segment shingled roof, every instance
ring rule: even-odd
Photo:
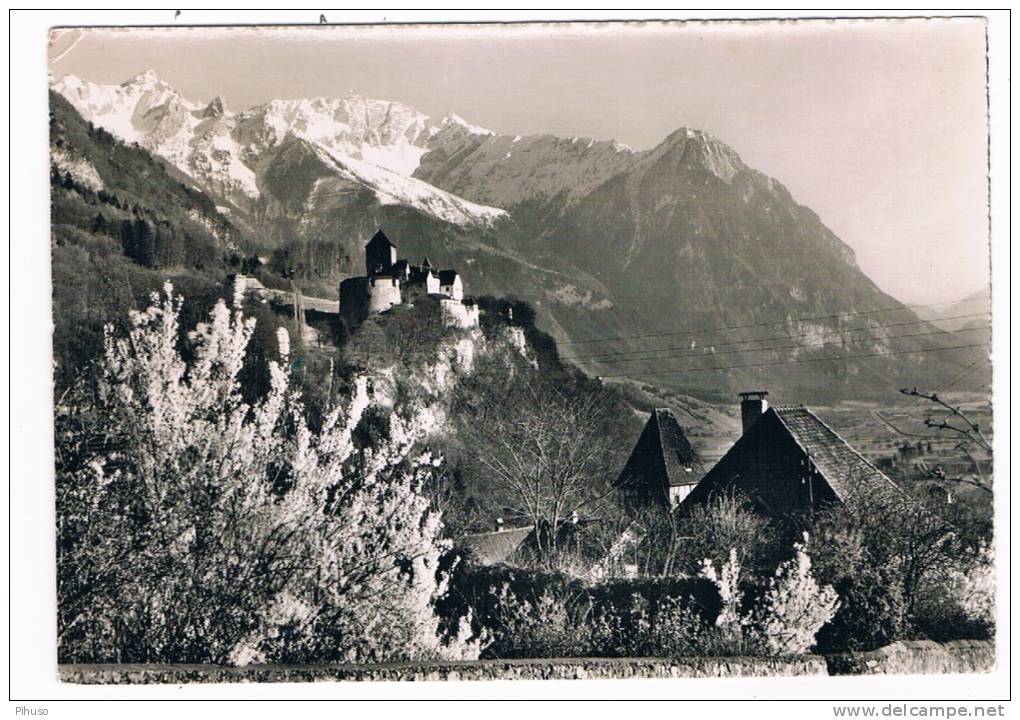
[[[698,482],[702,476],[704,466],[672,411],[666,408],[659,408],[652,412],[623,470],[617,480],[616,485],[620,486],[642,481],[647,482],[657,477],[663,478],[666,486],[692,485]]]
[[[859,490],[893,490],[900,492],[896,484],[856,451],[831,428],[803,405],[790,406],[775,406],[771,409],[793,439],[807,455],[817,471],[821,474],[840,500],[845,500]]]
[[[366,247],[380,245],[394,247],[385,234],[380,228],[366,244]]]
[[[469,551],[477,561],[483,564],[494,564],[507,562],[534,531],[534,526],[526,526],[519,528],[514,528],[465,536],[460,539],[457,544],[464,549]]]

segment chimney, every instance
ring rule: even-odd
[[[764,398],[768,395],[768,391],[750,391],[739,393],[741,401],[742,432],[746,433],[748,430],[758,418],[762,414],[768,409],[768,401]]]

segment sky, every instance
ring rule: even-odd
[[[218,95],[235,112],[272,99],[356,94],[407,103],[432,116],[451,112],[493,131],[517,134],[544,133],[618,140],[637,149],[651,148],[680,126],[706,130],[735,149],[747,164],[776,178],[856,252],[859,266],[885,291],[907,303],[938,303],[959,299],[987,285],[989,279],[985,27],[982,20],[957,18],[944,20],[839,20],[756,22],[315,27],[291,28],[182,28],[93,30],[52,39],[50,69],[55,78],[69,73],[103,84],[119,83],[149,68],[191,100],[204,101]]]

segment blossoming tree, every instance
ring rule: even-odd
[[[208,320],[182,339],[179,324],[181,304],[169,284],[146,311],[132,313],[129,336],[118,338],[107,331],[104,353],[91,383],[81,383],[59,400],[56,409],[59,635],[62,661],[147,661],[234,662],[334,660],[357,661],[477,656],[478,646],[464,638],[439,638],[434,603],[443,593],[441,520],[419,488],[437,461],[413,451],[420,434],[414,416],[392,414],[389,436],[370,448],[356,448],[351,436],[369,403],[364,378],[357,381],[349,403],[330,412],[317,433],[307,427],[299,395],[289,388],[287,333],[279,335],[280,362],[270,362],[271,388],[265,396],[250,404],[243,401],[238,379],[254,323],[219,302]]]

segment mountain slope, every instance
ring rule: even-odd
[[[318,295],[332,295],[340,278],[362,272],[362,245],[380,226],[408,258],[425,255],[462,271],[469,294],[517,295],[536,306],[540,325],[563,345],[563,354],[604,379],[689,390],[704,396],[725,394],[752,384],[810,400],[884,394],[902,383],[917,385],[946,378],[975,358],[973,344],[939,331],[879,289],[857,268],[852,251],[778,182],[748,167],[731,148],[699,130],[679,129],[654,148],[636,152],[617,143],[542,135],[523,137],[493,134],[451,115],[436,121],[402,104],[356,98],[272,101],[235,115],[217,99],[205,105],[189,102],[149,73],[116,88],[100,88],[67,77],[56,84],[85,114],[168,159],[221,202],[225,214],[252,239],[250,247],[271,256],[271,268]]]
[[[606,292],[601,333],[561,322],[563,353],[602,377],[699,390],[703,394],[760,384],[795,396],[828,399],[889,392],[897,384],[945,377],[974,356],[975,349],[940,350],[973,342],[940,332],[880,290],[857,267],[853,252],[810,210],[798,204],[781,184],[746,166],[733,150],[704,132],[680,128],[652,150],[637,153],[582,143],[535,137],[527,144],[542,147],[542,180],[558,176],[564,184],[537,182],[530,157],[497,156],[512,137],[467,138],[424,156],[416,175],[469,199],[503,204],[529,241],[522,250],[540,256],[555,254],[599,282]],[[626,332],[605,332],[613,326],[627,328]]]
[[[975,292],[956,302],[942,304],[937,306],[917,309],[918,315],[930,321],[938,327],[951,331],[958,331],[976,324],[982,324],[981,315],[991,316],[991,298],[990,287]]]
[[[244,229],[220,211],[213,200],[194,187],[193,181],[139,147],[127,146],[105,130],[89,124],[62,96],[50,93],[51,204],[51,234],[54,320],[53,351],[58,392],[76,375],[89,372],[89,364],[99,354],[106,323],[124,323],[129,311],[145,305],[151,292],[158,291],[169,277],[188,300],[183,312],[189,320],[198,317],[221,294],[223,277],[240,263],[239,252],[251,242]]]
[[[230,112],[219,97],[205,105],[189,101],[149,70],[117,86],[98,85],[67,75],[52,86],[89,120],[129,143],[136,143],[171,162],[206,189],[245,210],[259,209],[264,190],[258,170],[265,156],[293,137],[306,141],[343,167],[339,174],[371,187],[391,203],[415,205],[427,213],[437,210],[441,219],[462,224],[490,222],[501,215],[500,210],[454,199],[409,177],[434,134],[455,128],[466,136],[482,136],[489,132],[469,125],[453,114],[434,120],[406,105],[358,97],[275,100],[239,113]]]

